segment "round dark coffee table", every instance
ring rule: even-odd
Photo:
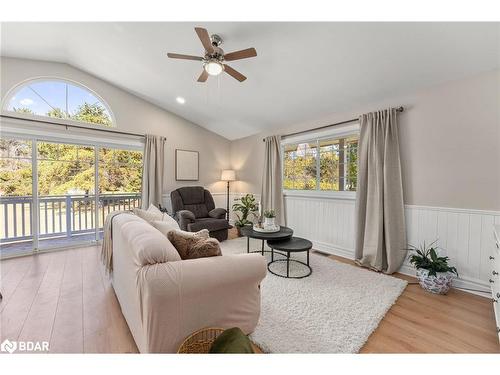
[[[247,237],[247,254],[250,250],[249,242],[250,238],[258,239],[262,240],[262,245],[260,251],[252,251],[255,252],[261,252],[264,256],[264,241],[275,240],[282,240],[291,238],[293,235],[293,230],[287,227],[283,226],[280,227],[280,231],[270,233],[254,231],[252,226],[245,226],[240,229],[241,234]]]
[[[271,249],[272,255],[271,262],[269,262],[267,267],[269,272],[277,276],[288,278],[294,278],[298,279],[308,277],[312,273],[312,269],[309,265],[309,252],[312,247],[312,243],[308,240],[303,238],[297,237],[290,237],[292,238],[277,240],[268,240],[267,243]],[[309,271],[306,275],[298,276],[289,276],[289,270],[290,262],[294,262],[299,263],[307,267]],[[270,268],[270,265],[276,262],[284,262],[285,260],[287,263],[287,271],[286,276],[284,275],[273,272]],[[290,253],[297,252],[304,252],[305,250],[307,253],[307,263],[292,259],[290,259]],[[282,259],[274,260],[274,250],[278,250],[286,253],[286,259]]]

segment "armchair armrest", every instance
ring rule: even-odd
[[[253,332],[258,321],[260,313],[260,284],[267,272],[265,258],[257,254],[242,254],[160,263],[142,267],[138,275],[139,288],[141,292],[142,320],[147,340],[147,352],[175,352],[182,341],[192,332],[205,327],[220,327],[224,328],[239,327],[246,334]]]
[[[195,222],[195,217],[194,213],[188,210],[181,210],[176,213],[177,220],[181,229],[182,230],[187,231],[188,224]]]
[[[220,219],[224,219],[227,212],[226,209],[220,208],[214,208],[216,209],[212,209],[208,214],[211,218]]]

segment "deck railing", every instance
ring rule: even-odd
[[[98,229],[102,229],[105,218],[108,213],[118,210],[130,210],[141,205],[141,198],[139,193],[126,193],[122,194],[99,194],[96,221],[95,195],[62,195],[42,196],[38,197],[39,213],[39,238],[71,236],[95,231],[96,225]],[[0,216],[3,220],[3,224],[0,228],[0,242],[3,243],[29,240],[33,238],[32,221],[33,200],[31,196],[19,196],[7,197],[0,197]]]

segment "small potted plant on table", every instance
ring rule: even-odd
[[[241,227],[248,225],[252,225],[252,221],[248,219],[249,215],[254,215],[258,210],[258,205],[253,194],[247,194],[240,198],[234,200],[238,203],[234,203],[232,208],[236,215],[238,219],[235,223],[238,232],[238,236],[241,236]]]
[[[274,209],[267,209],[269,210],[265,210],[263,214],[264,218],[263,227],[266,229],[271,229],[276,227],[275,222],[276,214]]]
[[[449,258],[447,256],[443,257],[438,256],[436,249],[438,248],[434,246],[436,240],[428,246],[424,243],[420,248],[411,245],[409,250],[417,252],[409,257],[410,262],[417,270],[416,274],[420,285],[423,289],[436,294],[446,294],[449,290],[452,284],[452,280],[458,275],[456,268],[448,265]]]

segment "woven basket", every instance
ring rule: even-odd
[[[209,353],[210,348],[215,339],[225,330],[221,328],[205,328],[195,332],[186,338],[179,348],[177,353],[182,354],[205,354]]]

